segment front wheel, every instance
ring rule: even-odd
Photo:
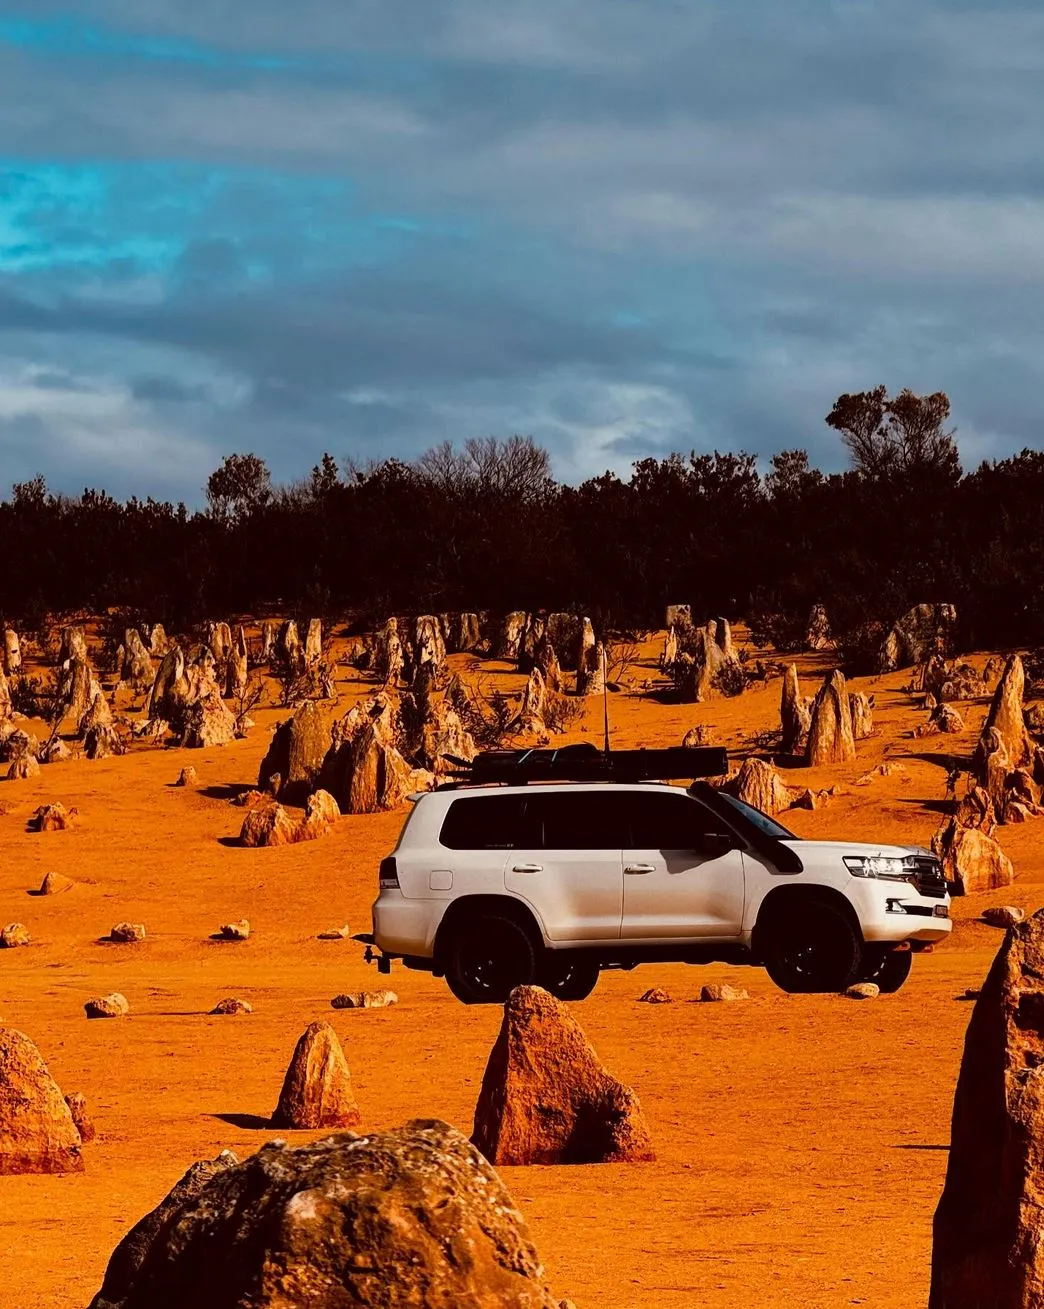
[[[857,978],[862,960],[862,944],[859,935],[846,915],[831,904],[812,902],[797,906],[775,919],[768,928],[766,945],[762,953],[766,969],[772,981],[781,989],[790,993],[823,993],[843,991]]]
[[[599,979],[600,968],[597,960],[588,958],[578,953],[563,954],[549,951],[537,972],[537,983],[557,998],[564,1001],[577,1001],[585,999],[592,993]]]
[[[513,919],[491,914],[468,918],[455,927],[447,949],[446,977],[448,985],[456,998],[467,1004],[504,1003],[515,987],[533,983],[536,973],[536,952],[529,933]]]
[[[892,950],[872,952],[868,950],[864,955],[860,980],[875,983],[883,994],[891,994],[897,992],[907,981],[912,968],[913,952],[909,950],[901,951]]]

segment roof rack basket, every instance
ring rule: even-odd
[[[690,779],[722,776],[728,773],[727,750],[716,747],[675,747],[659,749],[640,749],[605,752],[589,743],[553,749],[541,748],[481,752],[470,762],[448,755],[443,757],[454,766],[451,785],[509,784],[514,785],[550,781],[597,781],[630,783],[653,780]]]

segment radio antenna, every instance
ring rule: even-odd
[[[601,665],[603,688],[604,745],[604,752],[607,757],[610,753],[610,735],[607,677],[607,652],[604,642],[601,647]]]

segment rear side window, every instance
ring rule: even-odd
[[[591,791],[535,794],[529,797],[525,822],[527,848],[592,850],[621,848],[624,831],[618,793]]]
[[[453,801],[448,810],[440,834],[440,844],[446,848],[458,850],[485,850],[518,848],[521,829],[521,820],[525,796],[499,794],[460,797]]]
[[[619,798],[628,821],[629,835],[624,842],[625,847],[637,849],[692,850],[696,848],[701,837],[712,831],[721,831],[726,826],[704,807],[687,796],[638,792],[629,792]]]

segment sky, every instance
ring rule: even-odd
[[[1038,444],[1039,364],[1044,348],[1044,6],[977,0],[202,0],[0,0],[0,489],[41,472],[52,488],[201,501],[207,476],[230,451],[260,453],[280,482],[303,477],[326,450],[340,459],[410,458],[440,441],[527,433],[549,448],[557,476],[573,481],[671,451],[806,449],[821,468],[843,467],[845,453],[823,420],[838,394],[877,386],[949,393],[965,467]]]

